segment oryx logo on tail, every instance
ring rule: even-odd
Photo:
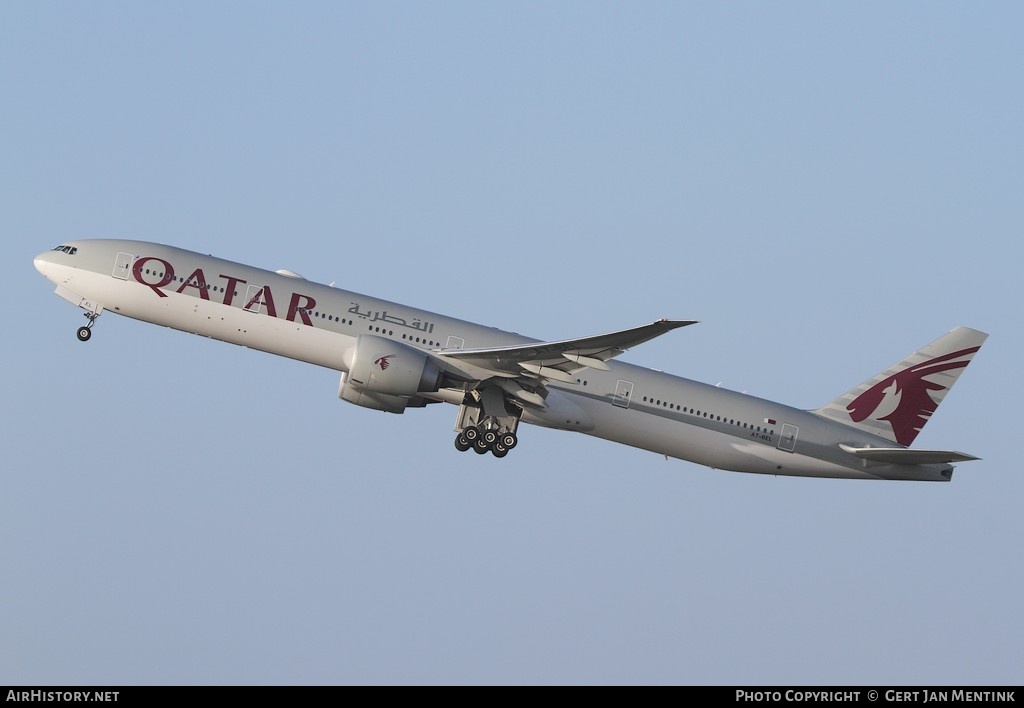
[[[859,423],[869,418],[879,421],[886,421],[891,425],[896,441],[908,447],[937,408],[942,396],[952,383],[938,383],[927,378],[936,374],[966,367],[973,355],[981,347],[972,347],[933,358],[900,371],[876,383],[846,406],[852,420]],[[933,391],[938,393],[938,399],[932,397]]]
[[[904,446],[909,447],[987,338],[985,333],[965,327],[958,327],[912,353],[875,376],[850,390],[814,412],[819,415]]]

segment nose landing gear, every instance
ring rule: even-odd
[[[92,334],[91,330],[96,320],[99,316],[99,313],[93,312],[86,312],[84,315],[89,321],[87,325],[78,328],[77,333],[77,338],[83,342],[87,341],[91,338]]]

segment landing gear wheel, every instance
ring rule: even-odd
[[[473,442],[473,448],[476,453],[482,455],[487,453],[490,448],[482,439],[478,438]]]
[[[473,448],[473,443],[466,439],[465,435],[459,434],[455,440],[455,445],[456,449],[462,452],[468,451],[472,446]]]
[[[88,321],[88,325],[78,328],[76,335],[78,339],[83,342],[88,341],[91,337],[91,328],[100,315],[98,312],[87,312],[83,314]]]
[[[502,458],[506,456],[510,450],[499,441],[490,449],[495,458]]]
[[[461,434],[468,442],[473,443],[477,440],[480,434],[477,428],[471,426],[464,429]]]
[[[516,434],[512,432],[508,432],[500,435],[500,443],[508,450],[515,448],[518,442],[518,439]]]
[[[498,433],[494,430],[487,430],[482,433],[481,438],[489,447],[493,447],[496,442],[498,441],[499,437]]]

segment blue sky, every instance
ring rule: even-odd
[[[57,3],[0,5],[0,74],[2,78],[0,207],[12,264],[1,285],[8,305],[0,516],[0,684],[553,682],[954,684],[1019,683],[1024,662],[1020,502],[1024,489],[1012,422],[1021,339],[1022,9],[1017,3],[781,3]],[[73,335],[82,320],[31,267],[32,256],[62,241],[86,237],[136,238],[171,243],[544,338],[569,338],[676,316],[703,322],[636,348],[625,360],[804,407],[817,407],[958,324],[993,335],[916,443],[981,455],[944,485],[788,479],[719,472],[591,438],[527,427],[505,461],[458,454],[451,445],[455,408],[443,405],[392,417],[338,401],[336,373],[107,315],[84,346]]]

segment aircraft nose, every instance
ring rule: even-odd
[[[52,270],[53,262],[52,252],[46,251],[36,256],[34,260],[34,267],[43,275],[49,278]]]
[[[41,274],[46,275],[46,266],[47,262],[45,253],[40,253],[32,263]]]

